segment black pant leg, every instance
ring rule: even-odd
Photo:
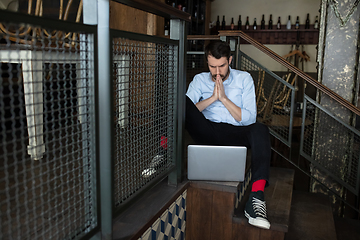
[[[271,147],[269,130],[267,126],[258,122],[248,126],[250,129],[248,137],[251,148],[251,162],[252,180],[253,182],[261,179],[265,179],[267,181],[266,186],[269,184],[269,176],[271,156]]]
[[[207,144],[211,145],[215,144],[216,137],[215,130],[213,127],[212,122],[205,118],[204,116],[198,109],[191,100],[191,99],[186,96],[186,108],[185,127],[191,136],[197,144],[201,144],[205,145]]]
[[[269,173],[271,154],[270,134],[267,126],[260,123],[255,123],[248,126],[234,126],[230,124],[222,123],[215,123],[207,120],[188,97],[186,97],[186,113],[185,126],[191,136],[197,144],[239,146],[245,146],[251,149],[252,154],[252,158],[251,160],[252,164],[251,168],[252,172],[252,181],[263,179],[267,180],[267,186],[269,179]]]

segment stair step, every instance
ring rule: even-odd
[[[275,168],[271,167],[270,170],[270,183],[269,187],[265,189],[265,197],[267,208],[268,218],[271,224],[270,230],[281,232],[286,232],[288,231],[290,212],[292,198],[294,175],[294,170],[290,169],[280,168]],[[250,193],[250,187],[246,193],[242,201],[234,212],[233,222],[245,226],[251,226],[248,224],[248,220],[244,215],[244,211],[245,205]],[[255,230],[259,229],[254,227],[254,231]]]
[[[336,231],[338,240],[346,239],[347,240],[359,240],[360,238],[360,220],[351,219],[345,218],[336,217],[334,218]]]
[[[293,193],[293,200],[291,206],[290,224],[288,233],[284,236],[286,240],[320,239],[332,240],[336,240],[337,238],[333,216],[330,202],[327,196],[321,194],[305,192],[295,191]]]

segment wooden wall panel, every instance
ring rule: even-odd
[[[145,34],[152,35],[163,35],[164,21],[163,17],[159,17],[153,14],[147,13],[143,11],[112,1],[110,3],[110,28],[114,29],[127,31]],[[164,0],[157,0],[160,2],[164,2]]]
[[[186,239],[189,240],[207,239],[211,239],[211,235],[212,205],[213,197],[212,199],[213,191],[201,189],[190,187],[189,186],[187,196],[187,208],[186,231]]]
[[[234,202],[235,198],[234,193],[230,193],[217,191],[213,191],[212,218],[211,240],[224,239],[232,239],[232,220],[234,207],[235,203]]]

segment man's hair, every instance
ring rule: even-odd
[[[207,61],[209,54],[217,59],[219,59],[222,57],[226,57],[229,61],[230,55],[231,57],[231,52],[229,44],[223,41],[219,40],[214,40],[216,41],[210,41],[210,42],[205,48],[205,57]]]

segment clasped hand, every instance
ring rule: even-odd
[[[225,92],[222,79],[221,79],[220,75],[217,75],[215,82],[214,92],[213,93],[213,98],[214,96],[215,100],[219,100],[219,101],[223,102],[223,100],[227,99],[227,95],[226,97]]]

